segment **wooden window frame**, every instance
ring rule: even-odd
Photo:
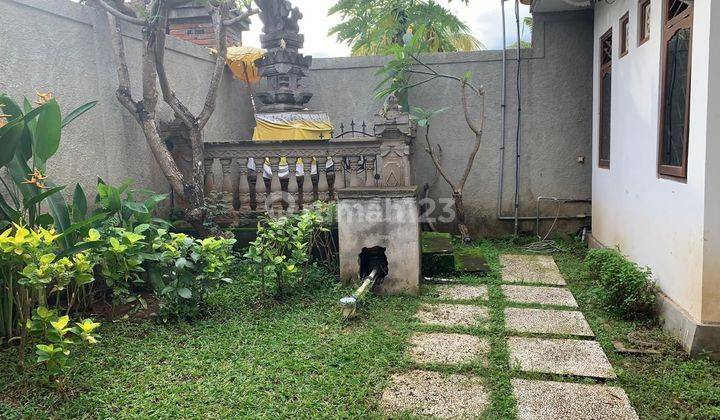
[[[629,12],[627,12],[619,19],[619,27],[620,31],[619,36],[619,58],[623,57],[629,53]]]
[[[610,163],[609,152],[608,155],[608,159],[603,159],[603,144],[602,140],[604,135],[603,123],[604,113],[603,102],[604,104],[604,91],[602,83],[604,76],[609,73],[612,78],[612,40],[613,30],[611,28],[600,37],[599,48],[599,76],[598,80],[599,96],[599,105],[598,156],[598,167],[605,169],[610,169]],[[610,59],[608,63],[603,63],[603,44],[608,39],[610,39],[611,45]]]
[[[642,45],[650,39],[650,33],[651,31],[649,27],[647,34],[644,32],[646,19],[649,19],[645,12],[645,6],[648,5],[650,6],[650,12],[652,12],[652,7],[651,0],[640,0],[638,4],[638,20],[637,18],[638,26],[638,46]]]
[[[694,7],[691,6],[673,19],[668,20],[668,6],[669,0],[663,0],[663,21],[660,77],[660,106],[658,152],[658,176],[684,181],[687,177],[689,138],[690,102],[691,97],[692,53]],[[690,35],[688,57],[688,75],[686,85],[685,122],[683,144],[683,154],[680,166],[666,165],[662,163],[665,150],[665,129],[666,94],[667,70],[668,42],[680,29],[690,29]]]

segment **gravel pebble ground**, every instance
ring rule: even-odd
[[[507,301],[519,303],[532,303],[546,305],[552,305],[572,307],[574,308],[578,307],[577,303],[571,292],[567,289],[554,287],[530,286],[508,285],[502,285],[501,289]]]
[[[508,331],[527,333],[550,334],[568,334],[593,338],[594,334],[581,311],[569,311],[540,309],[518,308],[506,308],[504,312],[505,316],[506,327]]]
[[[457,300],[465,300],[478,299],[488,300],[488,291],[487,286],[481,285],[477,286],[467,285],[442,285],[437,287],[440,299]]]
[[[482,414],[490,402],[490,398],[480,378],[465,375],[453,374],[443,374],[436,372],[420,370],[414,370],[394,375],[391,379],[391,383],[382,394],[381,405],[385,410],[396,413],[406,411],[419,416],[432,416],[442,418],[474,418]]]
[[[487,323],[489,319],[489,313],[487,308],[473,305],[447,304],[426,304],[421,306],[417,313],[415,314],[415,318],[428,325],[453,326],[480,326]]]
[[[639,418],[631,405],[627,395],[621,388],[607,386],[531,380],[512,379],[513,392],[518,404],[518,419],[523,420],[551,419],[562,420],[592,419],[597,420],[635,420]]]
[[[552,339],[509,337],[507,341],[510,354],[510,366],[514,367],[518,365],[522,371],[531,372],[562,374],[600,378],[616,378],[615,374],[599,343],[594,341],[566,339]]]
[[[488,341],[473,335],[442,333],[417,333],[412,336],[410,341],[412,345],[408,352],[416,363],[439,363],[443,364],[462,363],[468,363],[482,357],[483,364],[487,365],[487,355],[490,350],[490,345]]]
[[[502,272],[502,279],[504,282],[517,283],[535,283],[553,285],[567,285],[552,257],[545,255],[519,255],[505,254],[500,256],[500,261],[503,267]]]

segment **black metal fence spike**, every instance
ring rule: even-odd
[[[340,125],[340,132],[343,133],[345,132],[344,125],[342,122]],[[341,135],[342,137],[342,134]]]
[[[361,126],[362,128],[362,133],[365,134],[366,134],[366,127],[367,129],[366,123],[367,122],[363,121]]]
[[[354,120],[351,120],[351,131],[355,131],[355,124]]]

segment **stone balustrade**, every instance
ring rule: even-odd
[[[381,152],[381,140],[373,137],[324,140],[285,141],[266,141],[254,142],[246,141],[212,142],[205,145],[206,194],[215,191],[224,192],[227,201],[236,212],[263,212],[271,209],[277,212],[292,212],[301,209],[307,204],[318,200],[327,201],[335,200],[337,190],[349,186],[377,186],[381,178],[378,157]]]

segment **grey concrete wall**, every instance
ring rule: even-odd
[[[80,182],[83,186],[92,188],[98,176],[115,183],[129,178],[136,181],[136,185],[168,192],[169,186],[155,161],[136,122],[117,101],[115,94],[117,83],[115,60],[104,12],[65,0],[0,0],[0,91],[18,99],[25,95],[34,102],[35,92],[52,92],[65,113],[88,101],[99,100],[98,106],[64,130],[61,147],[48,166],[49,175],[61,183]],[[196,113],[201,109],[214,62],[208,50],[183,41],[168,38],[167,68],[176,93]],[[207,127],[207,138],[249,138],[252,118],[247,94],[241,94],[241,84],[233,81],[228,71],[220,89],[216,111]],[[140,98],[140,35],[136,28],[127,28],[125,39],[135,98]],[[161,103],[160,112],[164,118],[172,118],[170,110]]]
[[[42,91],[53,91],[65,112],[89,100],[100,100],[99,106],[63,132],[63,144],[50,166],[50,175],[62,183],[78,182],[91,187],[99,175],[114,183],[130,177],[142,186],[168,192],[168,185],[153,158],[135,121],[118,103],[114,95],[118,80],[104,12],[64,0],[0,0],[0,90],[16,97]],[[521,68],[522,96],[520,188],[522,216],[534,216],[537,195],[590,198],[590,175],[592,100],[592,15],[588,12],[535,15],[534,48],[523,51]],[[476,233],[498,235],[512,231],[512,223],[495,218],[499,175],[501,76],[502,72],[501,51],[427,55],[427,62],[442,72],[459,75],[471,70],[474,81],[487,89],[485,127],[482,146],[464,193],[470,226]],[[329,112],[334,123],[370,120],[381,104],[373,99],[373,91],[379,80],[375,74],[387,59],[381,57],[317,58],[305,83],[315,95],[308,106]],[[437,80],[411,91],[410,104],[430,109],[449,108],[433,122],[432,140],[441,146],[443,163],[453,178],[460,177],[473,136],[464,122],[456,83]],[[196,112],[201,108],[213,62],[208,50],[180,40],[168,39],[167,67],[176,93]],[[221,87],[216,111],[208,126],[205,140],[250,139],[253,122],[247,91],[227,73]],[[508,54],[506,150],[503,215],[511,215],[514,189],[514,143],[516,116],[514,52]],[[430,184],[432,198],[450,198],[450,189],[439,179],[429,158],[423,151],[425,139],[421,129],[412,162],[417,185]],[[125,38],[135,95],[139,95],[139,32],[129,27]],[[581,206],[562,210],[566,215],[586,212]],[[171,112],[161,103],[161,114],[169,119]],[[576,225],[560,223],[561,230],[573,229]],[[548,207],[544,212],[555,215],[555,207]],[[533,228],[533,221],[521,226],[526,230]],[[586,163],[578,163],[578,157],[585,157]]]
[[[591,11],[555,14],[535,14],[533,49],[522,52],[521,77],[521,159],[520,172],[521,216],[535,216],[535,199],[540,195],[587,199],[591,197],[592,79],[593,21]],[[471,228],[482,234],[498,235],[512,231],[512,223],[497,221],[496,209],[500,161],[502,64],[500,51],[482,51],[469,53],[446,53],[427,56],[425,60],[440,72],[461,76],[467,71],[473,72],[473,83],[484,85],[486,92],[485,128],[481,149],[465,189],[465,199]],[[341,121],[372,121],[372,115],[381,105],[373,99],[373,90],[380,79],[375,74],[385,61],[384,57],[316,58],[307,84],[315,94],[309,105],[315,109],[328,110],[336,127]],[[431,139],[442,148],[442,162],[454,180],[461,176],[473,138],[462,114],[458,84],[452,81],[434,81],[411,90],[410,105],[431,109],[449,108],[432,123]],[[507,99],[505,186],[502,210],[504,215],[512,215],[514,187],[515,126],[517,121],[516,76],[515,52],[509,52],[507,71]],[[424,151],[425,135],[422,129],[416,142],[412,163],[416,184],[431,183],[431,197],[450,198],[450,190],[442,180],[433,181],[438,177],[431,161]],[[573,215],[590,211],[585,206],[567,206],[560,212]],[[574,230],[579,223],[560,223],[561,230]],[[545,214],[556,215],[555,206],[545,204],[543,210]],[[524,223],[521,227],[526,230],[533,229],[533,221]],[[578,163],[578,157],[585,157],[585,163]],[[546,222],[542,228],[547,229],[551,222]]]

